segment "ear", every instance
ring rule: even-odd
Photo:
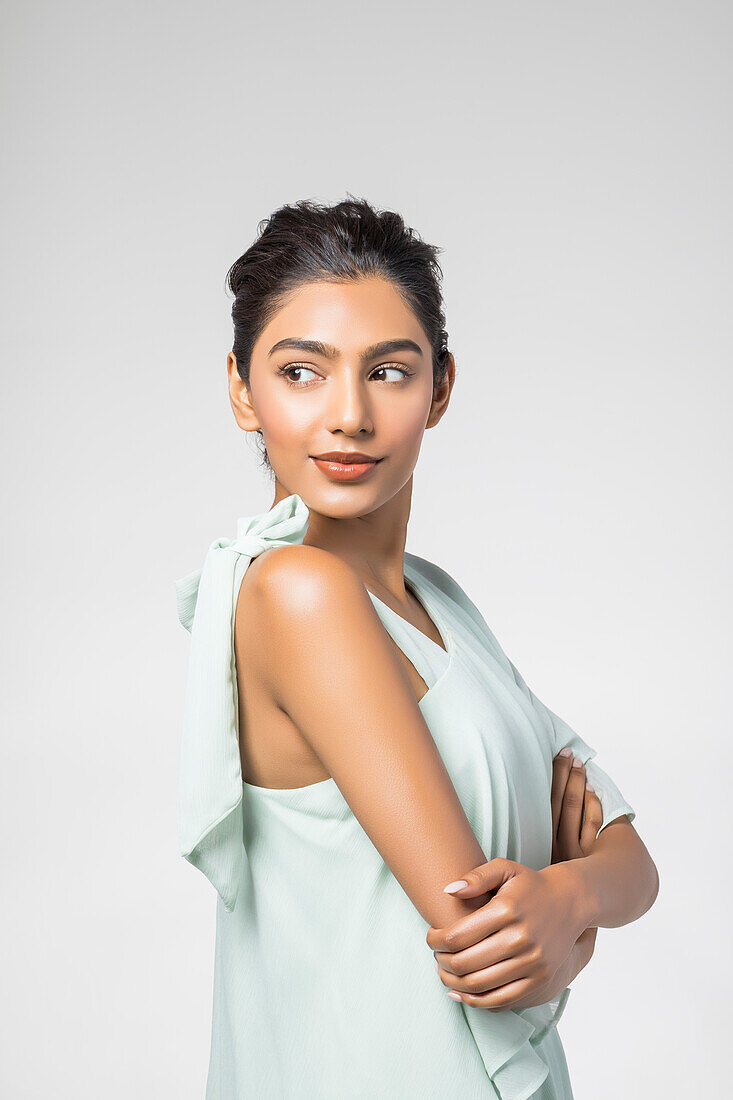
[[[229,381],[229,393],[231,405],[238,425],[245,431],[255,431],[261,428],[251,402],[251,395],[248,386],[241,378],[237,370],[237,364],[234,352],[229,352],[227,359],[227,369]]]
[[[426,429],[434,426],[440,421],[448,406],[455,379],[455,361],[452,353],[448,353],[448,364],[443,381],[433,387],[433,397],[429,415],[426,425]]]

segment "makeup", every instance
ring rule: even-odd
[[[338,452],[334,451],[311,457],[317,467],[330,479],[339,482],[353,482],[362,480],[375,468],[380,459],[367,455],[362,452]]]

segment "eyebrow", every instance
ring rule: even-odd
[[[307,352],[331,360],[337,359],[341,351],[332,345],[319,341],[296,338],[286,338],[277,342],[270,350],[268,357],[273,355],[277,351],[284,348],[290,348]],[[413,351],[422,357],[422,350],[416,342],[407,338],[400,338],[382,341],[371,345],[362,351],[360,358],[362,363],[366,363],[375,358],[403,351]]]

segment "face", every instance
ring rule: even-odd
[[[454,379],[452,356],[446,382],[434,389],[431,348],[424,330],[393,284],[379,277],[339,283],[315,283],[300,287],[270,321],[254,345],[248,388],[238,377],[234,355],[228,357],[230,398],[238,424],[246,431],[261,430],[276,477],[277,499],[294,491],[315,511],[334,517],[358,516],[372,511],[398,494],[412,476],[425,430],[438,422],[447,406]]]

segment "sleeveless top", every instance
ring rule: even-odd
[[[241,580],[252,558],[271,547],[302,542],[308,526],[308,508],[294,493],[268,511],[238,520],[236,538],[213,541],[201,568],[176,581],[178,617],[191,636],[180,765],[178,827],[181,855],[204,873],[217,891],[214,1001],[206,1100],[252,1100],[374,1098],[498,1097],[502,1100],[570,1100],[572,1094],[556,1026],[571,990],[536,1008],[492,1012],[449,999],[425,939],[428,927],[351,811],[333,778],[295,789],[262,788],[243,781],[238,736],[238,709],[233,618]],[[583,761],[603,807],[604,827],[620,815],[636,816],[611,779],[593,760],[597,752],[532,693],[463,589],[439,566],[406,552],[403,575],[442,635],[446,650],[369,592],[380,621],[429,686],[419,705],[487,861],[499,855],[540,870],[551,863],[552,833],[550,794],[553,757],[567,744]]]

